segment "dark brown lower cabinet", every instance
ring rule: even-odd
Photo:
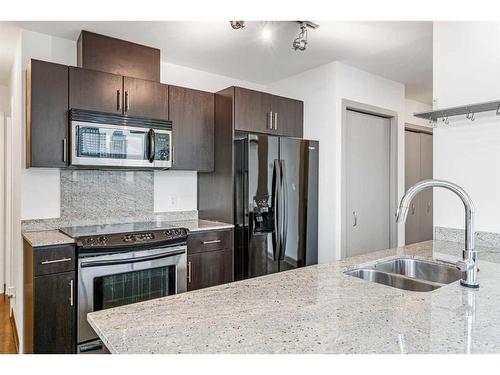
[[[34,292],[36,297],[34,307],[34,311],[36,319],[34,323],[34,353],[76,353],[76,306],[75,302],[76,272],[67,272],[65,273],[36,277],[34,284]]]
[[[33,247],[25,240],[24,248],[24,352],[39,354],[76,354],[76,285],[77,281],[76,274],[76,258],[75,247],[71,244],[49,246]]]
[[[233,229],[229,230],[220,230],[199,232],[190,234],[187,242],[188,266],[187,275],[188,279],[187,287],[188,291],[219,285],[233,281]]]
[[[216,251],[212,251],[190,255],[188,257],[188,291],[204,288],[231,282],[233,273],[232,266],[232,250],[220,250]]]

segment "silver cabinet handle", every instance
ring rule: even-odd
[[[191,261],[188,261],[187,267],[188,269],[188,283],[191,283]]]
[[[72,279],[69,284],[70,288],[70,296],[69,300],[70,302],[70,306],[74,306],[74,280]]]
[[[273,129],[273,113],[272,111],[268,113],[268,117],[267,119],[268,125],[268,129]]]
[[[66,163],[67,161],[68,150],[67,149],[67,138],[64,138],[62,142],[63,142],[63,162]]]
[[[354,210],[353,212],[353,227],[356,227],[357,225],[357,214]]]
[[[121,105],[120,94],[120,90],[117,90],[117,111],[121,111]]]
[[[428,202],[427,207],[427,213],[430,213],[431,206],[431,202]]]
[[[58,263],[67,262],[72,260],[72,258],[60,258],[62,259],[49,260],[45,260],[41,262],[42,265]]]
[[[415,206],[412,202],[411,211],[411,215],[414,215],[415,213]]]
[[[124,110],[125,112],[129,111],[130,107],[129,100],[129,96],[128,91],[125,91],[125,105]]]
[[[203,245],[218,243],[220,243],[223,241],[219,240],[210,240],[208,241],[202,241]]]
[[[274,112],[274,129],[277,130],[278,130],[278,113],[276,112]]]

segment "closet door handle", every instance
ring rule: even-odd
[[[427,204],[427,213],[430,213],[431,206],[431,202],[429,201]]]
[[[414,215],[415,213],[415,206],[412,202],[411,211],[411,215]]]
[[[353,211],[353,227],[356,227],[357,225],[357,215],[356,211]]]

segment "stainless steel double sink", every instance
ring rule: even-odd
[[[387,260],[383,260],[367,266],[346,271],[345,274],[381,284],[410,291],[423,292],[431,291],[458,280],[462,277],[461,273],[454,265],[439,261],[431,261],[416,259],[408,257],[398,257]]]

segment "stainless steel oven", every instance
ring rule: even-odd
[[[97,232],[91,235],[74,236],[77,243],[78,258],[77,341],[78,353],[96,353],[102,349],[102,344],[87,320],[88,313],[167,296],[187,291],[186,267],[187,263],[186,246],[187,230],[182,228],[162,229],[155,228],[150,230],[142,230],[131,232],[109,233]],[[66,228],[61,230],[66,233],[79,232],[80,228]],[[103,227],[95,226],[99,231]]]
[[[172,138],[171,122],[162,120],[156,120],[90,112],[86,111],[72,110],[70,113],[71,117],[70,126],[70,142],[71,146],[70,159],[72,166],[87,167],[153,168],[162,169],[170,168],[172,164],[172,153],[173,149]]]

